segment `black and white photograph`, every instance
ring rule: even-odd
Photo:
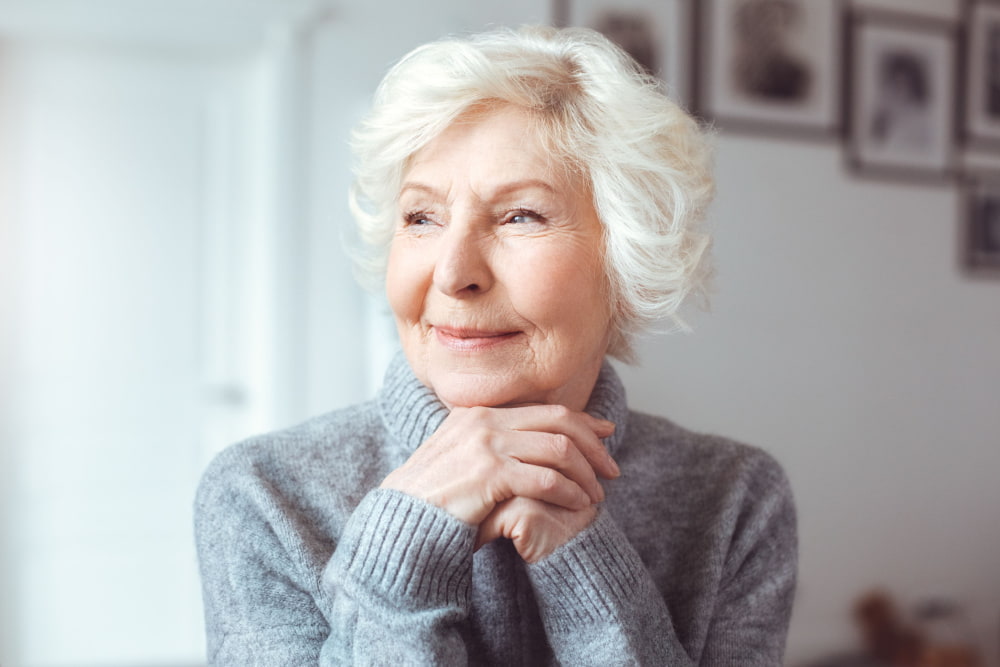
[[[962,224],[963,268],[971,275],[1000,278],[1000,173],[988,176],[980,175],[970,177],[966,183]]]
[[[965,74],[965,105],[963,123],[963,137],[970,147],[1000,150],[1000,1],[969,0],[965,6],[965,22],[967,33],[963,51],[964,58],[962,70]]]
[[[907,178],[942,178],[951,176],[954,148],[955,106],[955,27],[948,22],[888,13],[862,13],[852,17],[849,38],[851,59],[848,79],[851,83],[847,108],[847,152],[850,165],[858,171],[881,176]]]
[[[794,0],[710,0],[700,3],[699,32],[701,39],[697,52],[696,75],[699,82],[697,109],[724,129],[767,130],[781,134],[806,134],[834,138],[837,132],[841,36],[840,3],[836,0],[816,1]]]
[[[689,54],[691,49],[692,0],[568,0],[568,25],[591,28],[599,31],[621,47],[651,74],[660,79],[671,97],[687,106],[690,102],[691,91]]]

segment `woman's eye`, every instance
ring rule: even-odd
[[[432,220],[424,213],[411,213],[404,215],[403,219],[406,226],[423,226],[433,224]]]
[[[521,210],[510,213],[505,221],[509,224],[521,224],[535,222],[540,222],[542,219],[540,215],[531,211],[524,210]]]

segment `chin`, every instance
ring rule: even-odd
[[[508,378],[479,375],[449,374],[441,378],[432,378],[431,388],[442,402],[450,408],[457,407],[496,407],[517,404],[546,402],[543,397],[527,390],[523,383],[513,382]]]

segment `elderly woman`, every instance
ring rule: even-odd
[[[696,123],[666,98],[625,54],[591,30],[523,29],[417,48],[388,73],[353,141],[359,165],[352,202],[363,237],[372,250],[363,267],[383,279],[402,345],[376,399],[228,449],[206,471],[195,506],[211,662],[228,665],[380,664],[779,665],[794,589],[796,556],[794,511],[787,481],[775,461],[757,449],[685,430],[665,419],[629,411],[622,385],[606,357],[630,360],[633,337],[659,319],[671,317],[703,280],[707,239],[697,228],[712,193],[707,150]]]

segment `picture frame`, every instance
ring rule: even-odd
[[[963,271],[969,276],[1000,279],[1000,172],[980,172],[967,174],[963,181],[961,202],[962,210],[959,217],[961,228],[959,236],[961,252],[960,260]]]
[[[693,47],[690,30],[694,0],[562,0],[565,25],[586,27],[596,29],[628,52],[650,73],[662,82],[668,95],[675,101],[686,107],[690,106],[692,84],[689,54]]]
[[[695,22],[698,39],[693,60],[695,88],[695,109],[699,115],[725,130],[760,133],[797,138],[838,139],[840,135],[840,112],[843,11],[841,0],[699,0]]]
[[[1000,0],[965,0],[963,11],[963,23],[965,30],[962,40],[961,59],[964,76],[961,82],[964,89],[960,97],[963,103],[961,137],[966,147],[1000,151]]]
[[[944,181],[954,177],[957,96],[957,24],[951,21],[886,11],[861,11],[848,13],[845,48],[845,102],[844,106],[845,150],[849,166],[855,171],[868,176],[905,180]]]

